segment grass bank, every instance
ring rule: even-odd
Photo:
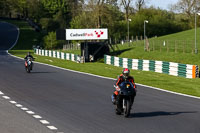
[[[117,44],[118,48],[114,47],[116,51],[110,53],[113,55],[120,57],[127,58],[142,59],[153,60],[157,60],[164,61],[181,63],[185,64],[189,64],[200,65],[200,38],[198,37],[197,38],[197,43],[196,45],[199,52],[198,54],[194,54],[195,44],[195,40],[194,36],[195,31],[196,30],[193,29],[189,30],[164,36],[151,38],[149,39],[149,43],[150,51],[144,51],[144,41],[136,41],[132,43],[130,43],[130,47],[128,44],[123,44],[125,45]],[[198,28],[197,31],[197,36],[198,36],[200,35],[200,28]]]
[[[112,55],[124,58],[138,59],[155,60],[164,61],[180,63],[184,64],[188,64],[199,65],[200,67],[200,52],[199,54],[185,53],[166,52],[153,51],[151,52],[144,52],[144,48],[143,46],[139,46],[135,47],[133,44],[130,48],[127,44],[123,45],[124,46],[120,45],[119,47],[119,50],[117,50],[113,52],[111,52],[111,56]]]

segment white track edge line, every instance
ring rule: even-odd
[[[7,100],[11,98],[7,96],[2,96],[3,98]]]
[[[36,113],[32,111],[26,111],[27,113],[32,115]]]
[[[53,126],[46,126],[50,129],[53,130],[57,130],[57,128]]]
[[[20,109],[24,110],[22,111],[28,111],[28,108],[24,108],[26,107]]]
[[[112,80],[116,80],[117,79],[101,76],[97,75],[88,73],[82,72],[77,71],[68,69],[67,68],[63,68],[56,66],[47,64],[34,61],[34,63],[45,65],[49,66],[63,70],[69,71],[82,74],[93,76],[106,79]],[[197,99],[199,99],[200,101],[200,97],[189,95],[180,93],[167,90],[166,90],[159,88],[150,86],[137,83],[136,84],[141,86],[150,88],[155,90],[159,90],[160,91],[169,93],[178,95],[192,98]],[[19,59],[24,59],[13,55],[9,53],[8,53],[9,55]]]
[[[20,104],[16,104],[15,106],[21,108],[24,106]]]
[[[0,91],[0,95],[4,95],[4,93]]]
[[[51,123],[46,120],[41,120],[39,121],[43,124],[49,124]]]
[[[33,117],[37,119],[41,119],[42,117],[39,115],[33,115]]]
[[[18,104],[17,103],[16,101],[10,101],[10,103],[14,104]]]

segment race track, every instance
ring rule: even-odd
[[[14,25],[6,23],[7,22],[1,22],[0,20],[0,50],[8,50],[13,47],[18,39],[19,31]]]
[[[200,133],[200,100],[168,93],[144,87],[138,85],[138,91],[130,118],[124,118],[122,115],[120,116],[115,115],[114,108],[111,102],[110,96],[114,90],[113,85],[114,81],[110,79],[101,78],[93,76],[60,69],[49,66],[36,63],[34,65],[33,71],[29,74],[25,72],[23,60],[15,58],[1,51],[0,58],[0,91],[1,91],[11,98],[40,115],[58,128],[57,132],[72,133],[149,133]],[[4,44],[1,43],[1,48],[7,47],[7,43],[4,40]]]

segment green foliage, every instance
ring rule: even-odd
[[[41,5],[41,1],[37,0],[29,0],[28,3],[29,7],[28,5],[28,12],[29,16],[28,17],[34,21],[34,22],[39,23],[40,19],[44,17],[47,17],[47,13],[48,14],[45,10],[42,4]]]
[[[55,14],[61,9],[64,11],[68,10],[66,8],[66,3],[65,2],[67,1],[63,0],[43,0],[42,2],[45,9],[48,10],[49,13],[54,14]]]
[[[124,29],[127,29],[124,27],[123,18],[124,18],[123,13],[119,10],[120,9],[112,5],[106,4],[103,9],[103,13],[101,18],[102,22],[102,27],[104,28],[108,28],[109,32],[109,37],[115,39],[113,38],[118,39],[124,35]],[[123,23],[120,23],[121,22]]]
[[[43,23],[41,23],[42,27],[43,27],[48,31],[54,31],[59,28],[66,28],[68,26],[71,19],[70,9],[69,11],[69,9],[70,5],[68,0],[43,0],[42,3],[42,4],[44,8],[47,13],[46,13],[48,17],[47,16],[48,20],[47,19],[45,20],[41,20],[44,21],[48,21]],[[45,26],[42,24],[47,23],[48,23],[48,26]],[[41,19],[43,19],[42,17]]]
[[[175,14],[171,12],[168,12],[163,10],[151,8],[147,9],[143,9],[131,16],[132,21],[130,23],[130,30],[131,28],[130,35],[133,36],[140,36],[144,34],[144,20],[148,20],[149,22],[150,23],[146,23],[146,34],[148,37],[159,36],[160,36],[177,32],[183,30],[183,29],[180,24],[176,23]]]
[[[9,13],[10,9],[10,4],[9,0],[0,0],[0,16],[8,16],[8,15],[10,12]]]
[[[50,18],[42,18],[41,20],[40,18],[40,23],[42,27],[42,29],[46,30],[47,32],[54,31],[60,27],[60,24],[56,21]]]
[[[127,33],[127,21],[123,20],[122,20],[118,22],[115,22],[115,23],[112,29],[111,28],[111,32],[109,34],[111,37],[114,42],[116,38],[116,41],[120,41],[122,39],[126,39]]]
[[[54,32],[49,32],[47,36],[44,37],[44,45],[45,49],[55,49],[58,45],[59,43],[56,39],[56,33]]]
[[[77,29],[80,28],[78,29],[87,28],[95,28],[96,27],[94,21],[93,23],[92,14],[89,12],[82,12],[81,14],[72,19],[71,24],[70,22],[71,28]],[[89,15],[90,14],[92,15]]]
[[[57,22],[58,26],[57,24],[58,28],[57,26],[56,29],[60,28],[65,29],[67,24],[66,18],[67,20],[66,16],[65,16],[63,11],[61,10],[60,10],[57,12],[58,13],[53,16],[54,17],[54,21]]]

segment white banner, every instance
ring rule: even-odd
[[[66,29],[66,40],[104,40],[108,39],[108,30],[106,29]]]

